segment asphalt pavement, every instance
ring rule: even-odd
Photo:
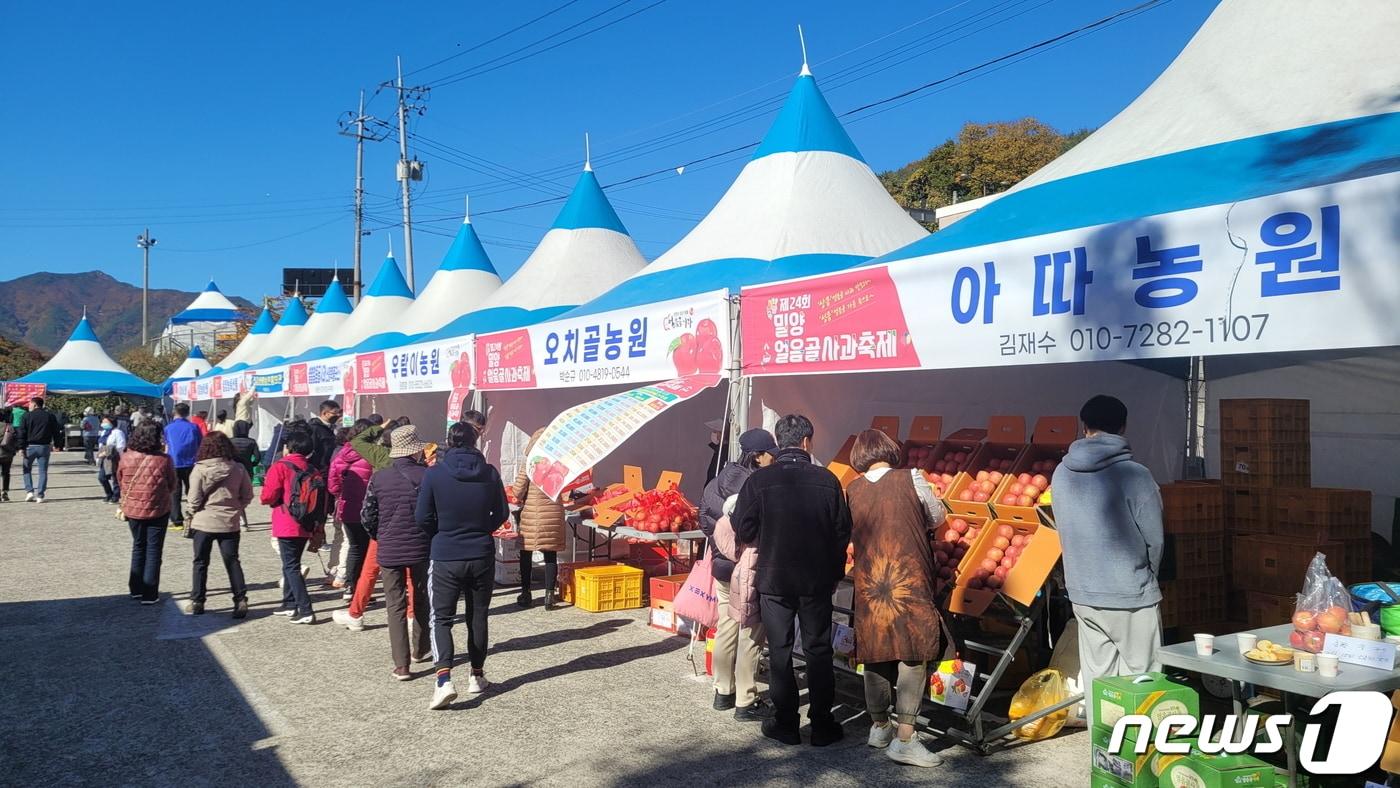
[[[611,613],[516,608],[514,588],[498,589],[492,608],[487,675],[494,685],[482,696],[463,696],[446,711],[428,711],[433,681],[428,669],[407,683],[393,680],[382,605],[367,612],[365,632],[352,633],[330,621],[341,592],[321,587],[319,562],[311,558],[316,626],[297,626],[271,614],[280,600],[278,559],[269,545],[267,509],[250,508],[253,530],[242,537],[242,562],[250,588],[250,616],[235,622],[221,563],[212,562],[207,613],[197,617],[182,612],[190,581],[190,543],[171,530],[165,542],[161,604],[145,608],[126,596],[131,537],[78,453],[54,454],[46,503],[25,503],[16,460],[10,503],[0,503],[0,655],[0,785],[307,785],[311,786],[422,785],[529,786],[717,785],[874,786],[926,783],[962,786],[1082,786],[1088,782],[1088,740],[1083,731],[986,757],[935,742],[946,763],[932,770],[898,765],[864,744],[869,722],[854,705],[837,709],[847,722],[845,742],[825,748],[783,746],[762,738],[756,725],[710,709],[711,686],[687,658],[689,641],[646,627],[642,610]],[[846,685],[845,699],[858,703],[857,686]],[[694,656],[703,675],[703,643]],[[457,627],[457,644],[464,651],[465,633]]]

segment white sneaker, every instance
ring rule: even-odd
[[[33,492],[26,493],[25,502],[34,502],[36,497]]]
[[[896,762],[908,765],[927,768],[941,766],[943,761],[940,757],[927,749],[916,735],[908,741],[896,739],[891,742],[886,750],[887,757]]]
[[[44,496],[40,495],[35,498],[35,502],[41,504],[45,502]]]
[[[897,726],[891,723],[887,722],[884,726],[872,725],[868,737],[867,742],[870,747],[881,749],[886,749],[894,739],[896,734]]]
[[[289,620],[291,624],[315,624],[315,617],[313,612],[302,617],[297,617],[296,615],[292,615]]]
[[[333,621],[351,631],[358,632],[364,630],[364,625],[361,617],[355,617],[347,610],[335,610],[332,615]]]
[[[467,694],[481,694],[490,686],[490,682],[486,679],[484,675],[471,674],[468,681]]]
[[[457,693],[452,682],[449,679],[448,683],[437,686],[429,706],[430,710],[439,710],[445,708],[457,698]]]

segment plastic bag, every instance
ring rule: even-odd
[[[1335,633],[1350,635],[1350,624],[1347,617],[1351,609],[1351,597],[1344,585],[1328,571],[1325,555],[1319,552],[1313,558],[1305,575],[1302,592],[1298,595],[1292,622],[1295,630],[1290,636],[1290,646],[1314,653],[1322,652],[1326,634]]]
[[[1009,719],[1013,722],[1033,714],[1037,711],[1061,703],[1070,696],[1064,675],[1056,669],[1045,669],[1034,674],[1025,680],[1012,699],[1008,713]],[[1065,725],[1070,711],[1065,708],[1015,728],[1014,735],[1019,738],[1034,741],[1047,739],[1057,734]]]

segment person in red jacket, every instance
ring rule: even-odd
[[[308,456],[312,449],[312,437],[306,429],[293,427],[287,431],[284,441],[286,454],[267,469],[260,497],[261,503],[272,508],[272,535],[276,539],[283,566],[283,600],[280,608],[273,614],[289,616],[293,624],[314,624],[315,619],[305,581],[301,571],[301,557],[307,550],[308,543],[320,530],[320,538],[324,538],[324,520],[310,528],[305,527],[288,513],[287,506],[293,495],[292,485],[297,472],[309,468]]]
[[[199,411],[191,418],[191,422],[197,427],[200,433],[201,437],[207,436],[209,430],[208,423],[208,411]]]
[[[143,605],[155,605],[159,597],[159,584],[163,547],[173,495],[178,481],[171,458],[162,451],[162,434],[160,425],[151,420],[136,426],[117,467],[118,487],[122,490],[121,509],[128,522],[132,537],[132,552],[129,576],[129,591],[131,599],[139,599]]]

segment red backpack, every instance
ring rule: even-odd
[[[289,495],[284,503],[285,511],[303,528],[310,530],[321,524],[328,499],[328,492],[325,477],[319,470],[308,462],[305,467],[299,467],[284,458],[279,461],[287,466],[292,473]]]

